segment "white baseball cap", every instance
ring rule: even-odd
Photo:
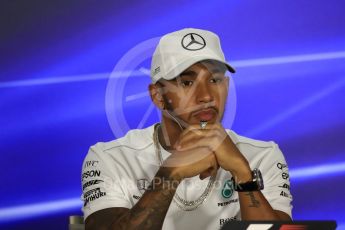
[[[155,83],[161,79],[171,80],[180,75],[185,70],[192,65],[198,62],[206,60],[215,60],[225,64],[230,72],[235,73],[235,69],[226,62],[220,43],[219,37],[215,33],[205,30],[191,28],[187,28],[164,35],[160,40],[153,55],[151,65],[151,77],[152,83]]]

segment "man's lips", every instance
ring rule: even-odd
[[[209,109],[203,109],[196,112],[195,112],[193,116],[197,117],[200,121],[209,121],[216,117],[216,113],[217,114],[216,110],[212,108],[207,108]]]

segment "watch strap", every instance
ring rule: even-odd
[[[264,187],[262,176],[260,170],[255,168],[252,172],[252,181],[250,181],[243,183],[238,183],[238,185],[232,177],[232,179],[234,186],[234,190],[240,192],[255,191],[259,191],[263,189]]]

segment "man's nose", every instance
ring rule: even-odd
[[[207,85],[207,82],[200,82],[197,87],[197,99],[198,103],[205,103],[213,101],[213,97],[212,92],[208,83]]]

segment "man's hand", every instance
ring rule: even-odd
[[[159,170],[169,179],[176,180],[180,181],[185,178],[188,178],[200,175],[200,179],[203,179],[211,175],[215,175],[219,167],[217,161],[216,157],[213,153],[209,148],[195,145],[187,150],[185,151],[175,151],[164,161],[162,166]]]
[[[251,172],[248,161],[246,159],[238,149],[224,129],[220,123],[212,124],[208,123],[205,129],[200,129],[200,125],[192,125],[190,126],[182,132],[179,139],[175,145],[176,149],[183,152],[198,148],[205,148],[214,154],[216,158],[217,164],[225,170],[231,172],[231,173],[237,181],[242,181],[242,182],[251,180]]]

